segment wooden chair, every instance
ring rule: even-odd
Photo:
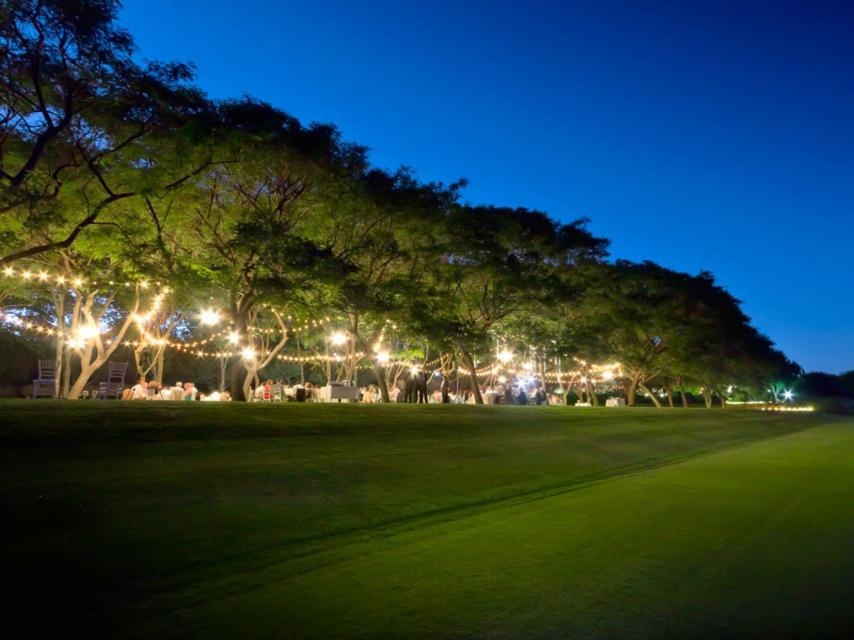
[[[53,398],[56,398],[56,385],[57,363],[55,360],[38,360],[38,378],[33,381],[33,392],[32,396],[34,399],[42,395],[49,395]],[[42,392],[42,388],[46,389],[45,393]]]
[[[116,399],[120,398],[125,385],[125,379],[128,363],[119,363],[109,362],[108,366],[107,381],[99,383],[99,399],[105,399],[110,395]]]

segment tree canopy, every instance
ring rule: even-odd
[[[481,402],[479,379],[512,370],[511,360],[565,393],[575,385],[595,402],[595,382],[622,389],[630,405],[642,394],[658,406],[664,396],[673,404],[673,389],[698,391],[710,407],[713,397],[725,400],[735,385],[761,398],[775,382],[795,377],[799,369],[754,328],[736,300],[707,273],[682,274],[650,262],[609,261],[607,240],[592,234],[585,219],[563,224],[541,211],[464,203],[465,179],[447,184],[421,182],[409,168],[388,172],[370,165],[365,147],[344,141],[334,125],[303,122],[253,97],[215,102],[194,85],[191,66],[177,62],[137,62],[131,35],[116,25],[117,0],[7,0],[0,4],[0,264],[5,271],[0,292],[4,326],[22,339],[50,340],[60,371],[59,394],[77,398],[106,361],[131,349],[138,374],[163,376],[165,359],[194,357],[217,364],[221,385],[229,368],[232,393],[241,398],[261,373],[297,366],[303,379],[307,362],[326,381],[372,375],[383,392],[410,369],[436,367],[446,391],[451,374]],[[207,328],[211,314],[228,330]]]

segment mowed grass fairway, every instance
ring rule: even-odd
[[[75,636],[82,631],[115,637],[323,638],[342,637],[703,637],[714,638],[853,637],[854,613],[854,419],[814,414],[772,414],[744,411],[590,409],[446,406],[268,405],[11,401],[0,403],[0,500],[4,524],[4,583],[13,590],[3,624],[15,634]]]

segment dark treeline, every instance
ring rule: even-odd
[[[595,363],[620,362],[616,381],[632,405],[640,393],[654,403],[680,404],[693,391],[710,405],[738,389],[759,398],[799,370],[749,323],[738,302],[708,274],[686,275],[655,264],[607,260],[607,240],[592,235],[583,219],[566,224],[529,209],[467,205],[460,200],[465,181],[450,184],[422,183],[406,168],[393,173],[370,166],[365,147],[343,141],[334,125],[302,123],[270,105],[251,98],[212,102],[193,83],[192,69],[183,63],[137,62],[131,36],[117,26],[115,0],[7,0],[0,3],[0,270],[5,269],[0,296],[12,334],[48,345],[61,370],[60,394],[78,398],[105,362],[130,352],[139,374],[161,378],[170,358],[188,358],[187,351],[205,355],[238,398],[260,374],[286,365],[303,377],[310,358],[312,375],[350,380],[373,374],[386,399],[388,385],[412,362],[430,363],[441,371],[445,387],[457,373],[481,401],[472,372],[495,361],[496,350],[507,349],[565,388],[595,382]],[[199,326],[203,309],[219,312],[220,328]],[[341,332],[335,345],[328,341],[330,331]]]

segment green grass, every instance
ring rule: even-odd
[[[816,414],[779,415],[748,411],[588,409],[444,406],[258,405],[12,402],[0,402],[0,507],[4,516],[4,583],[14,586],[4,623],[17,634],[69,636],[82,631],[117,637],[597,637],[850,637],[854,630],[854,419]]]

